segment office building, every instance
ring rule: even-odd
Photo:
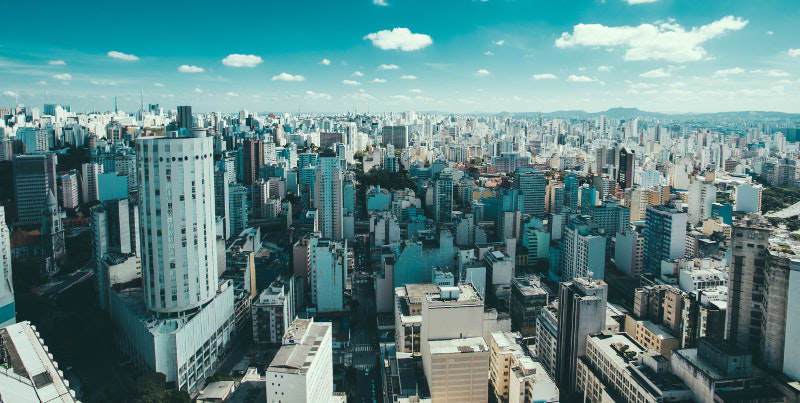
[[[244,141],[242,150],[243,154],[242,160],[243,174],[242,173],[244,185],[250,185],[258,179],[261,165],[264,165],[264,144],[262,140],[255,138],[249,138]]]
[[[402,150],[409,146],[409,126],[393,126],[385,125],[382,129],[382,144],[385,146],[389,144],[393,145],[395,149]]]
[[[519,332],[524,336],[532,336],[536,335],[536,321],[542,310],[548,304],[548,294],[546,290],[540,287],[538,279],[531,277],[519,277],[513,279],[511,285],[510,314],[511,316],[511,330]]]
[[[536,325],[536,350],[537,360],[541,363],[547,374],[554,378],[555,376],[556,357],[558,340],[558,308],[556,303],[549,304],[542,309],[540,314],[537,318]]]
[[[316,307],[318,312],[339,312],[344,311],[344,292],[346,283],[348,263],[347,240],[339,242],[312,235],[308,247],[308,267],[310,282],[312,302]]]
[[[66,209],[76,209],[80,203],[79,196],[79,186],[78,175],[74,171],[60,176],[60,186],[61,206]]]
[[[566,396],[573,396],[578,390],[576,374],[576,369],[578,358],[586,355],[587,336],[598,333],[605,329],[608,286],[605,282],[586,278],[576,278],[572,281],[561,283],[559,291],[557,343],[556,352],[555,373],[554,377],[559,388]]]
[[[505,300],[511,296],[511,283],[515,273],[515,263],[507,253],[500,251],[488,251],[483,254],[483,261],[486,267],[487,285],[491,284],[487,294],[489,298],[493,298]]]
[[[110,289],[115,284],[130,281],[130,272],[115,273],[107,263],[106,255],[110,253],[118,255],[115,259],[139,255],[138,234],[139,227],[138,218],[138,210],[135,205],[131,205],[127,199],[105,201],[91,210],[90,225],[92,236],[92,246],[93,267],[95,274],[95,287],[98,298],[98,304],[101,309],[108,310]],[[141,264],[135,264],[134,270],[141,274]]]
[[[579,182],[576,174],[567,174],[564,178],[564,207],[569,208],[571,211],[576,212],[578,208],[579,204]]]
[[[232,183],[228,185],[229,207],[229,214],[226,221],[228,221],[230,226],[231,235],[236,236],[246,229],[248,225],[248,207],[247,196],[248,190],[246,186],[240,183]]]
[[[295,316],[293,288],[291,280],[285,281],[275,280],[251,303],[253,342],[259,345],[274,344],[280,344],[284,334],[288,329]]]
[[[735,193],[734,211],[746,213],[761,213],[761,207],[763,186],[759,184],[754,185],[745,183],[737,186]]]
[[[648,206],[646,213],[644,236],[644,272],[654,275],[659,276],[661,271],[661,261],[682,258],[685,253],[685,241],[687,217],[686,213],[679,212],[675,209],[665,206]]]
[[[453,203],[453,180],[452,173],[448,171],[441,171],[436,177],[433,182],[433,210],[435,222],[448,222],[452,219]]]
[[[559,397],[558,389],[553,381],[547,374],[541,364],[527,355],[523,346],[518,343],[522,341],[517,333],[503,332],[492,332],[489,337],[490,353],[490,381],[493,387],[495,397],[497,402],[521,403],[534,401],[539,402],[557,402]]]
[[[70,403],[78,403],[75,392],[69,388],[69,384],[64,378],[62,371],[44,343],[35,327],[27,321],[13,324],[0,329],[0,387],[3,402],[49,403],[53,402]]]
[[[16,224],[24,226],[29,225],[41,226],[42,213],[45,208],[48,187],[55,194],[57,194],[56,168],[56,155],[52,153],[35,153],[33,154],[15,155],[12,162],[13,170],[14,194],[17,210]]]
[[[629,150],[623,147],[619,151],[619,162],[617,174],[617,182],[622,189],[630,189],[633,185],[634,175],[635,169],[634,165],[635,161],[635,154],[633,150]]]
[[[303,403],[330,402],[333,395],[332,334],[330,323],[315,322],[311,319],[298,319],[293,320],[283,337],[282,346],[266,370],[266,394],[268,403]]]
[[[523,214],[527,214],[535,216],[542,216],[545,212],[545,192],[546,182],[544,172],[534,168],[519,168],[514,173],[514,179],[513,188],[519,190],[521,196],[523,200],[523,204],[520,209]]]
[[[318,210],[320,229],[323,238],[338,240],[343,239],[344,231],[343,222],[344,218],[343,193],[343,176],[338,157],[329,149],[320,154],[314,180],[314,208]]]
[[[96,163],[84,163],[81,168],[82,198],[83,203],[88,203],[100,200],[99,199],[99,175],[103,173],[103,166]]]
[[[696,178],[689,187],[688,216],[687,215],[688,222],[695,226],[711,216],[712,204],[716,202],[716,188],[713,182],[701,181]]]
[[[576,277],[590,277],[594,279],[604,279],[607,240],[593,226],[593,222],[579,219],[575,219],[571,224],[565,227],[563,242],[563,271],[561,276],[564,281]]]
[[[15,302],[12,273],[12,265],[10,245],[10,233],[6,223],[4,206],[0,206],[0,283],[0,315],[0,328],[5,327],[16,322]]]
[[[52,273],[62,266],[66,261],[67,254],[65,243],[65,235],[61,217],[61,212],[57,202],[56,198],[51,190],[47,188],[47,196],[44,209],[42,213],[42,219],[41,236],[43,255],[47,260],[47,272]]]
[[[193,128],[193,123],[192,106],[177,106],[177,124],[178,128],[185,129],[191,132]]]

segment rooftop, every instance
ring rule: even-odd
[[[326,323],[314,322],[310,319],[295,319],[289,329],[284,336],[284,340],[290,339],[298,341],[298,344],[283,345],[277,353],[275,357],[269,366],[268,371],[298,374],[305,374],[310,367],[327,333],[331,332],[331,323]]]
[[[431,355],[446,354],[473,353],[486,352],[490,351],[483,337],[471,337],[469,338],[465,338],[430,341],[430,349]]]

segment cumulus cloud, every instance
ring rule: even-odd
[[[599,81],[595,78],[591,78],[586,76],[570,75],[567,80],[567,81],[574,82],[592,82]]]
[[[276,81],[297,81],[295,82],[305,81],[305,77],[301,75],[294,75],[287,73],[284,72],[278,75],[274,76],[273,76],[271,80]]]
[[[489,70],[484,69],[480,69],[474,73],[474,75],[479,76],[487,76],[492,74],[488,71]]]
[[[16,97],[18,94],[16,92],[12,91],[5,91],[3,94],[3,95],[11,97]]]
[[[52,76],[51,77],[56,80],[60,80],[62,81],[67,80],[71,80],[72,78],[72,76],[71,75],[67,73],[62,73],[64,74],[56,74]]]
[[[551,73],[544,73],[542,74],[534,74],[531,78],[535,80],[555,79],[559,78],[555,75]]]
[[[230,97],[238,97],[239,95],[238,93],[234,92],[227,92],[226,95]]]
[[[360,82],[352,80],[343,80],[343,84],[347,85],[351,85],[355,86],[360,85]]]
[[[504,44],[504,40],[499,40],[497,41],[493,41],[493,44],[498,46],[502,46]]]
[[[260,64],[263,63],[263,59],[259,56],[254,55],[234,54],[230,54],[222,60],[223,64],[230,67],[255,67]]]
[[[409,92],[412,93],[423,93],[424,91],[420,89],[410,89]]]
[[[157,82],[153,84],[154,86],[159,87],[164,87],[166,86],[162,83],[159,83]]]
[[[413,75],[404,75],[400,77],[401,79],[410,80],[416,80],[417,78],[417,76]]]
[[[47,85],[48,83],[46,81],[42,80],[36,83],[38,85]]]
[[[494,55],[494,53],[490,51],[486,51],[485,53],[484,51],[484,55],[488,55],[490,56]]]
[[[200,67],[192,65],[182,65],[178,67],[178,71],[180,72],[189,73],[199,73],[204,72],[204,69]]]
[[[709,40],[721,36],[729,31],[742,30],[749,22],[740,17],[726,16],[707,25],[692,28],[688,30],[673,21],[663,22],[657,25],[649,24],[642,24],[636,27],[628,26],[611,27],[600,24],[579,24],[574,26],[572,34],[565,32],[555,42],[556,47],[565,48],[579,46],[599,46],[612,48],[619,47],[628,48],[623,59],[628,60],[640,60],[661,59],[674,62],[698,61],[707,57],[707,52],[701,45]]]
[[[373,83],[386,83],[387,81],[387,80],[380,78],[376,78],[370,81]]]
[[[399,66],[398,66],[394,64],[381,64],[379,67],[380,70],[392,70],[399,69]]]
[[[369,39],[373,45],[383,50],[391,50],[398,49],[404,51],[412,51],[424,48],[432,44],[433,42],[430,36],[425,34],[412,33],[408,28],[398,28],[390,30],[383,30],[366,35],[363,39]]]
[[[361,73],[363,72],[357,71],[353,73],[352,76],[357,77],[361,77],[365,74]]]
[[[713,76],[718,77],[726,77],[730,75],[734,75],[744,73],[745,71],[744,69],[737,67],[734,68],[718,70],[713,74]]]
[[[794,57],[800,56],[800,49],[789,49],[787,52],[789,56]]]
[[[331,61],[329,59],[325,58],[321,60],[319,64],[326,65],[326,66],[331,64]]]
[[[669,77],[671,76],[671,72],[666,70],[664,68],[660,68],[639,74],[640,77],[653,78],[662,78]]]
[[[200,94],[203,93],[203,90],[199,88],[195,88],[194,91],[196,94]]]
[[[751,73],[760,74],[765,74],[766,76],[773,77],[788,77],[793,75],[789,73],[782,70],[778,70],[774,69],[766,70],[756,69],[758,70],[752,70]]]
[[[384,0],[373,0],[373,4],[376,5],[381,6],[385,6],[383,7],[390,5]]]
[[[599,72],[600,71],[607,72],[612,70],[613,68],[613,66],[602,65],[598,67]]]
[[[327,94],[323,93],[316,93],[313,91],[306,91],[306,95],[308,99],[309,98],[313,100],[331,100],[331,96]]]
[[[767,31],[766,34],[767,35],[773,35],[774,33],[774,32],[770,30],[771,31]]]
[[[47,64],[54,66],[64,66],[66,63],[62,60],[51,60],[47,62],[49,63]]]
[[[95,85],[102,86],[116,86],[119,84],[113,81],[101,80],[91,80],[90,82]]]
[[[110,51],[106,54],[112,58],[127,61],[138,61],[140,58],[132,54],[126,54],[121,52],[115,51]]]

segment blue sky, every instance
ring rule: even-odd
[[[800,4],[795,0],[767,1],[601,0],[594,1],[470,0],[406,0],[213,2],[143,1],[120,3],[94,0],[76,3],[43,1],[35,4],[14,1],[4,5],[3,33],[0,37],[0,106],[12,106],[17,92],[23,104],[40,105],[47,102],[72,104],[77,110],[110,110],[116,95],[121,109],[132,112],[138,109],[140,90],[144,91],[145,103],[158,103],[167,108],[189,103],[198,111],[298,111],[315,112],[433,110],[454,112],[549,111],[571,109],[598,111],[621,106],[661,112],[708,112],[738,110],[800,111],[800,66]]]

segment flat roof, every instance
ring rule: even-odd
[[[431,355],[469,353],[488,352],[489,350],[487,345],[483,338],[484,337],[472,337],[466,338],[440,340],[430,341],[430,351]]]
[[[268,371],[275,372],[302,374],[306,374],[318,352],[326,333],[331,331],[331,323],[327,322],[315,322],[309,319],[295,319],[284,337],[287,338],[298,339],[299,335],[302,340],[299,344],[286,345],[280,348],[275,357],[268,367]]]

